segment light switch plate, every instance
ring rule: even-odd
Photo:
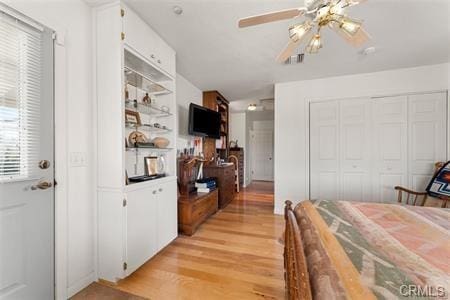
[[[80,167],[87,166],[87,153],[85,152],[71,152],[70,155],[70,166],[73,167]]]

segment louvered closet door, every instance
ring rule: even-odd
[[[339,101],[340,121],[339,133],[340,147],[340,192],[339,199],[351,201],[370,201],[372,197],[371,191],[370,142],[371,144],[370,129],[370,99],[353,99],[351,100],[343,100]]]
[[[337,200],[339,196],[339,142],[339,112],[337,100],[330,102],[311,103],[310,108],[310,179],[311,199],[320,199]]]
[[[402,186],[406,186],[407,180],[407,96],[398,96],[372,99],[373,123],[373,139],[371,144],[373,161],[373,200],[377,202],[396,202],[397,196],[393,187],[397,185]]]
[[[408,185],[415,190],[424,191],[428,182],[429,182],[433,173],[434,163],[438,161],[446,161],[446,123],[448,111],[446,100],[446,93],[429,93],[431,94],[413,95],[408,97],[408,108],[409,114],[408,135],[409,139],[408,144],[409,160],[408,164],[409,168],[408,175]]]

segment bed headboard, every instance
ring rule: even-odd
[[[288,300],[308,300],[312,299],[307,266],[298,223],[292,208],[292,202],[288,200],[285,203],[285,240],[284,255],[285,277],[287,296]]]

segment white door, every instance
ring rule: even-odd
[[[54,299],[54,208],[53,97],[53,47],[52,32],[44,28],[37,29],[21,21],[7,15],[0,5],[0,166],[0,299]]]
[[[393,186],[406,186],[407,178],[407,96],[394,96],[396,97],[372,98],[373,116],[373,141],[371,144],[373,151],[373,200],[377,202],[393,202],[397,201],[397,194]]]
[[[409,117],[408,132],[409,142],[408,140],[409,159],[408,184],[410,188],[419,191],[424,191],[434,171],[434,163],[438,161],[446,161],[446,123],[448,111],[446,100],[446,93],[431,93],[429,94],[413,95],[408,97],[408,105]]]
[[[340,192],[339,199],[351,201],[370,201],[372,197],[371,182],[371,168],[370,149],[371,145],[370,124],[371,120],[370,109],[370,99],[353,99],[351,100],[343,100],[339,101],[340,137]]]
[[[177,237],[178,230],[177,213],[177,191],[176,180],[162,184],[158,187],[157,196],[158,211],[157,212],[157,246],[159,251],[170,243],[174,239]]]
[[[258,130],[251,132],[251,143],[252,175],[252,180],[258,180],[273,181],[273,131],[269,130]]]
[[[310,108],[310,189],[311,199],[318,199],[337,200],[339,197],[339,185],[340,183],[339,176],[339,108],[337,100],[336,101],[323,102],[311,103]]]

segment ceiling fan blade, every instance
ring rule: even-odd
[[[296,9],[291,9],[274,12],[240,19],[238,24],[240,28],[257,25],[265,23],[273,22],[287,19],[291,19],[304,14],[306,10],[305,8],[294,8]]]
[[[300,43],[301,41],[302,40],[298,40],[295,42],[290,39],[289,40],[289,41],[285,48],[282,51],[275,60],[280,63],[285,63],[286,61],[292,54],[296,49]]]
[[[360,47],[366,43],[371,39],[369,34],[361,27],[356,33],[354,36],[351,36],[342,31],[339,27],[339,26],[332,25],[331,28],[350,45],[356,48]]]

